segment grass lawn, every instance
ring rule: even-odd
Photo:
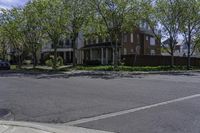
[[[44,73],[48,73],[50,72],[57,73],[65,71],[69,71],[69,69],[70,71],[69,66],[66,66],[58,67],[57,70],[53,70],[52,67],[44,66],[36,66],[36,68],[33,68],[33,67],[29,65],[30,66],[22,66],[20,70],[16,65],[11,65],[11,71],[16,72],[29,72]]]
[[[95,71],[131,71],[129,72],[138,71],[180,71],[187,70],[187,67],[185,66],[176,66],[173,68],[172,68],[169,66],[119,66],[116,68],[115,68],[112,66],[78,66],[74,69],[79,70]],[[199,68],[195,67],[190,68],[193,70],[200,70],[200,66]]]

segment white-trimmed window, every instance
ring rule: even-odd
[[[104,38],[103,40],[104,44],[106,42],[106,38]]]
[[[135,42],[134,41],[134,36],[132,32],[131,34],[131,43]]]
[[[134,49],[131,49],[131,53],[134,53]]]
[[[141,35],[137,34],[137,39],[138,45],[140,42],[140,36]]]
[[[148,24],[148,30],[151,30],[151,28]]]
[[[97,36],[96,40],[96,44],[100,43],[99,42],[99,38]]]
[[[156,44],[155,38],[154,37],[150,37],[150,44],[151,46],[155,46]]]
[[[145,21],[144,24],[144,29],[148,30],[146,29],[148,29],[148,25]]]
[[[95,44],[95,41],[93,37],[91,40],[91,44]]]
[[[128,49],[124,48],[124,55],[127,55],[127,50]]]
[[[126,33],[125,32],[123,39],[125,44],[126,42],[127,44],[128,38],[128,37]]]
[[[149,39],[149,36],[146,36],[146,41],[150,40]]]
[[[155,50],[151,50],[150,53],[151,55],[155,55],[155,53],[156,55]]]

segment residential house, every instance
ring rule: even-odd
[[[71,39],[69,37],[67,38],[61,39],[59,42],[59,44],[57,48],[57,50],[58,56],[62,57],[64,61],[64,64],[71,64],[73,61],[73,48]],[[42,46],[41,53],[41,60],[44,64],[44,61],[48,58],[49,58],[50,55],[53,55],[54,49],[52,42],[48,41],[50,42],[48,42],[44,45]],[[77,56],[77,60],[78,64],[81,64],[81,55],[78,54],[82,53],[78,50],[83,47],[83,37],[82,33],[80,33],[77,40],[76,40],[78,45],[77,46],[77,53],[76,51]]]
[[[176,42],[174,53],[174,56],[181,56],[183,57],[188,55],[188,47],[186,42],[184,41],[186,40],[178,39]],[[199,53],[198,49],[196,49],[194,44],[192,43],[191,45],[190,52],[192,55],[192,57],[200,57],[200,51]],[[163,45],[165,45],[161,47],[163,47],[163,49],[169,48],[169,39],[165,39],[167,40],[163,41]],[[170,54],[165,51],[164,52],[163,50],[162,55],[168,55]]]
[[[114,51],[113,46],[115,46],[114,42],[111,42],[109,38],[103,38],[99,37],[94,39],[90,39],[86,41],[85,40],[85,45],[82,49],[83,53],[84,51],[84,56],[83,63],[88,64],[97,64],[95,65],[102,64],[112,64],[113,62],[114,55]],[[120,47],[121,47],[118,43],[118,52],[121,53],[120,51]],[[119,55],[118,55],[119,57],[121,56]]]
[[[156,39],[155,35],[154,34],[147,24],[142,24],[144,25],[137,26],[140,28],[133,28],[132,32],[127,32],[122,33],[122,38],[120,38],[118,44],[117,44],[118,55],[117,55],[120,62],[122,56],[120,55],[130,55],[128,54],[136,55],[161,55],[161,51],[160,40]],[[104,65],[113,64],[114,56],[114,47],[116,47],[116,44],[113,42],[108,38],[99,36],[100,37],[92,37],[89,39],[84,39],[83,33],[79,33],[78,39],[76,40],[77,48],[76,55],[77,59],[77,64],[89,64]],[[64,64],[71,64],[73,61],[73,50],[72,43],[69,37],[68,38],[64,38],[59,41],[59,45],[57,49],[58,56],[62,57],[64,61]],[[47,42],[43,45],[41,50],[39,56],[40,63],[44,63],[48,59],[50,55],[53,55],[54,50],[53,45],[51,41],[50,41],[48,42]],[[158,31],[153,31],[158,34],[159,34]]]
[[[155,35],[154,34],[148,25],[146,23],[145,27],[144,25],[139,27],[140,28],[133,29],[133,31],[132,32],[122,33],[122,38],[118,40],[123,40],[117,44],[118,56],[120,60],[122,54],[123,55],[133,54],[144,55],[161,55],[161,51],[160,40],[156,39]],[[104,38],[98,37],[98,38],[86,40],[84,46],[81,51],[84,51],[84,63],[101,64],[105,65],[107,64],[111,64],[113,63],[114,51],[113,47],[117,46],[112,42],[111,42],[109,38]],[[154,31],[158,34],[159,34],[158,31]]]

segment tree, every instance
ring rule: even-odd
[[[33,67],[35,68],[38,63],[37,54],[38,50],[41,48],[42,32],[42,28],[40,24],[40,20],[35,5],[30,2],[30,3],[27,4],[23,10],[23,22],[19,25],[21,25],[22,33],[24,34],[26,45],[25,45],[26,47],[32,54]]]
[[[13,50],[14,54],[18,57],[18,67],[21,68],[22,61],[21,56],[23,52],[24,42],[24,37],[21,31],[21,29],[19,25],[22,21],[22,9],[18,8],[15,8],[11,9],[2,9],[1,11],[2,13],[0,19],[1,23],[1,27],[8,40],[8,42],[11,46],[11,47],[14,51]]]
[[[199,53],[198,54],[200,53],[200,35],[199,35],[197,36],[196,36],[193,43],[195,44],[195,51]],[[193,51],[194,51],[194,50],[193,49]]]
[[[35,0],[32,4],[34,4],[36,8],[36,12],[38,13],[39,25],[41,25],[43,34],[45,36],[42,36],[51,40],[54,51],[53,52],[54,56],[53,61],[53,69],[57,69],[57,50],[59,46],[59,42],[66,34],[66,27],[68,22],[67,15],[67,8],[64,7],[64,5],[63,1],[59,0],[47,0],[43,1],[39,0]]]
[[[177,42],[178,36],[180,32],[180,24],[181,12],[182,12],[180,9],[179,0],[155,0],[151,6],[151,8],[148,8],[149,15],[148,16],[147,15],[145,20],[147,21],[155,35],[158,40],[164,39],[168,39],[168,46],[167,46],[164,44],[162,44],[162,45],[171,56],[171,67],[175,66],[174,65],[174,57],[175,47]],[[159,26],[161,30],[161,34],[157,34],[155,31],[155,26]],[[181,0],[180,1],[181,3]]]
[[[76,51],[77,49],[77,43],[78,37],[80,32],[84,32],[83,27],[87,24],[88,20],[88,16],[89,18],[91,14],[91,7],[88,5],[88,1],[86,0],[75,0],[77,1],[71,0],[64,0],[65,8],[67,9],[64,11],[67,11],[68,25],[65,26],[67,26],[66,29],[70,37],[71,37],[73,49],[73,65],[74,67],[77,63]]]
[[[191,66],[190,64],[191,64],[190,58],[193,53],[193,51],[191,51],[192,43],[194,48],[196,47],[194,42],[196,37],[200,34],[200,1],[198,0],[181,0],[179,4],[181,12],[181,21],[179,21],[181,26],[181,28],[180,30],[182,34],[187,45],[188,52],[187,55],[187,69],[189,70]]]
[[[8,46],[7,48],[7,39],[5,34],[1,26],[0,28],[0,59],[6,60],[7,50]]]
[[[117,66],[118,64],[118,52],[119,44],[121,43],[122,39],[122,33],[124,33],[126,31],[134,30],[132,29],[138,24],[139,18],[139,5],[138,7],[139,1],[137,0],[125,0],[127,1],[121,0],[92,0],[90,1],[91,7],[93,7],[95,11],[96,9],[96,13],[94,14],[94,18],[97,19],[96,22],[99,22],[92,28],[96,28],[95,30],[100,31],[107,32],[102,34],[109,36],[108,37],[110,38],[114,54],[114,62],[113,60],[114,66]],[[100,30],[98,29],[97,28],[101,28]]]

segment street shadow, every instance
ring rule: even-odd
[[[0,71],[0,77],[20,77],[18,78],[22,77],[20,78],[27,77],[36,78],[41,77],[45,75],[46,76],[52,76],[58,74],[63,74],[60,72],[27,72],[29,71],[23,72],[19,72],[15,71],[17,72],[13,71]]]
[[[157,75],[176,76],[183,76],[192,77],[199,76],[200,74],[200,73],[186,72],[156,72],[142,73],[126,72],[122,72],[104,71],[99,71],[75,72],[69,72],[65,73],[59,72],[1,72],[0,70],[0,77],[11,77],[26,78],[26,77],[38,79],[66,79],[71,78],[82,77],[96,79],[103,79],[108,80],[112,79],[125,78],[139,78],[139,79],[143,78],[148,75],[149,76]]]
[[[198,74],[197,73],[185,72],[169,72],[167,73],[160,73],[160,75],[164,75],[173,76],[190,76],[188,77],[198,76]],[[199,72],[199,74],[200,74],[200,73]]]
[[[144,76],[143,74],[139,74],[135,73],[136,74],[131,74],[119,72],[100,71],[99,71],[93,71],[89,72],[78,72],[72,73],[74,72],[64,73],[51,73],[53,72],[45,73],[33,73],[29,72],[21,73],[23,72],[17,73],[18,72],[11,73],[13,72],[8,72],[0,73],[0,77],[7,77],[24,78],[28,78],[26,77],[37,79],[66,79],[71,78],[82,77],[94,79],[102,79],[107,80],[121,78],[143,78]]]
[[[115,72],[109,72],[102,71],[98,72],[82,72],[67,74],[60,74],[56,75],[42,76],[38,77],[38,79],[42,79],[47,78],[47,79],[58,78],[71,78],[82,77],[94,79],[101,79],[108,80],[120,78],[143,78],[144,75],[138,74],[132,75],[128,74],[124,74]]]

